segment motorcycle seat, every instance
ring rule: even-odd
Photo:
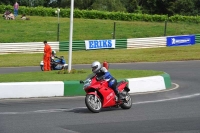
[[[116,87],[118,87],[125,81],[121,81],[119,82],[118,82]]]

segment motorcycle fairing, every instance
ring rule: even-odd
[[[95,95],[98,97],[100,97],[94,92],[90,92],[86,94]]]
[[[113,105],[115,105],[115,95],[114,91],[110,88],[107,88],[103,87],[105,88],[101,88],[96,92],[98,93],[93,92],[96,91],[92,88],[89,89],[89,87],[87,91],[88,91],[87,94],[90,94],[95,95],[101,99],[102,101],[102,107],[106,108],[104,107],[109,107]]]
[[[63,65],[59,64],[57,64],[54,68],[54,70],[61,70],[63,67]]]
[[[129,83],[122,81],[118,83],[117,86],[118,89],[121,93],[122,89],[123,91],[124,89],[127,85]]]
[[[108,91],[106,94],[104,93],[103,105],[102,105],[105,109],[105,107],[109,107],[116,104],[115,99],[115,95],[114,91],[110,91],[110,94]]]
[[[95,95],[101,99],[102,101],[102,106],[103,108],[108,107],[115,106],[117,104],[116,101],[115,94],[114,90],[108,87],[108,82],[104,80],[98,80],[94,77],[92,77],[92,80],[90,86],[87,88],[85,88],[86,93],[89,94]],[[126,87],[126,86],[128,83],[124,81],[120,81],[122,82],[119,82],[117,86],[120,91],[123,91]],[[97,93],[94,92],[97,91]]]
[[[95,80],[97,79],[95,78],[94,77],[92,83],[94,83],[90,86],[93,88],[97,88],[99,89],[95,89],[102,95],[102,106],[104,107],[108,107],[113,105],[114,103],[115,105],[115,95],[114,91],[110,88],[108,86],[108,82],[104,80],[100,81]],[[99,81],[100,82],[101,82],[100,84],[102,85],[99,85]]]

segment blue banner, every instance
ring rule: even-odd
[[[167,39],[167,46],[171,47],[172,46],[182,46],[191,45],[195,44],[195,35],[187,35],[183,36],[168,36]]]

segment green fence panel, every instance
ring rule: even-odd
[[[127,49],[127,39],[116,39],[116,49]]]
[[[85,50],[85,41],[72,41],[72,51]],[[69,41],[62,41],[64,42],[59,42],[59,51],[68,51],[69,49]]]
[[[198,44],[200,44],[200,34],[196,34],[195,37],[195,42]]]
[[[85,41],[73,41],[72,44],[72,51],[85,50],[86,50],[85,45]],[[115,49],[127,49],[127,39],[116,39],[116,45]],[[59,42],[59,51],[68,51],[69,49],[69,41],[62,41],[64,42]]]

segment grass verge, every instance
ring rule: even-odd
[[[200,44],[195,44],[197,45],[187,46],[169,47],[159,48],[137,49],[128,50],[126,49],[101,50],[81,51],[73,51],[72,54],[72,64],[91,64],[93,61],[98,60],[101,62],[106,61],[109,63],[119,63],[140,62],[153,62],[170,61],[174,61],[195,60],[200,60],[199,52],[200,50]],[[39,68],[39,64],[43,57],[43,53],[36,53],[34,54],[10,54],[0,55],[0,63],[1,61],[0,67],[11,67],[30,66],[38,66]],[[68,63],[68,52],[57,52],[57,56],[59,56],[63,55],[66,59],[66,63]]]
[[[84,80],[90,73],[91,75],[91,70],[87,69],[84,70],[84,73],[64,74],[58,74],[59,71],[35,72],[27,72],[19,73],[5,74],[1,74],[0,78],[0,82],[29,82],[52,81],[71,81]],[[110,69],[110,73],[117,79],[131,78],[144,77],[149,76],[160,75],[164,73],[165,72],[160,71],[148,70],[126,70],[114,69]]]
[[[113,38],[114,22],[116,23],[115,35],[115,39],[139,38],[142,37],[155,37],[164,36],[165,22],[157,22],[123,21],[106,20],[94,19],[80,19],[74,18],[73,25],[73,40],[77,41],[78,40],[88,40],[109,39]],[[58,21],[57,17],[30,16],[30,20],[21,20],[19,15],[15,20],[4,20],[3,17],[0,23],[0,37],[1,35],[0,43],[28,42],[43,42],[44,40],[51,41],[57,41],[57,31]],[[175,35],[200,34],[199,24],[191,23],[174,23],[168,22],[166,36]],[[60,18],[59,25],[60,23],[60,37],[59,41],[69,41],[70,18]]]

